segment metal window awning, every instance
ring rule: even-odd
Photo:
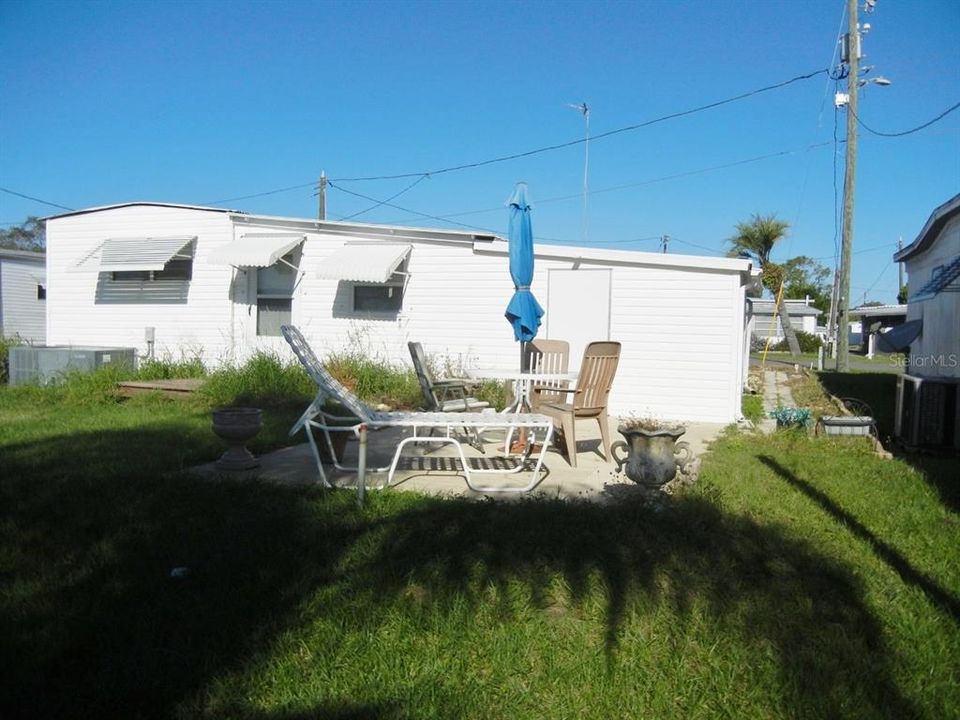
[[[332,255],[321,262],[321,266],[317,273],[320,278],[355,282],[386,283],[411,253],[412,246],[408,244],[380,243],[352,243],[343,246]]]
[[[925,285],[915,294],[909,294],[908,301],[923,301],[934,297],[940,293],[946,291],[960,290],[960,287],[955,287],[951,285],[960,275],[960,256],[956,256],[951,262],[946,265],[938,276],[934,278]]]
[[[239,239],[211,251],[208,257],[209,262],[215,264],[231,265],[237,267],[269,267],[276,263],[284,256],[305,240],[305,234],[243,234]]]
[[[72,270],[91,270],[95,269],[99,272],[130,271],[161,271],[176,256],[192,257],[192,254],[185,254],[183,250],[195,240],[197,236],[173,236],[164,237],[112,238],[104,241],[73,266]]]

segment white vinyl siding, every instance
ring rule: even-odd
[[[960,291],[945,290],[924,301],[916,302],[908,296],[907,320],[923,319],[921,335],[910,345],[910,358],[915,364],[910,367],[909,374],[926,377],[960,377]],[[908,286],[911,293],[916,292],[930,280],[935,268],[948,265],[952,259],[960,255],[960,216],[947,223],[933,244],[924,252],[905,261],[908,278]]]
[[[144,327],[156,327],[157,353],[175,356],[199,354],[209,364],[245,359],[260,349],[292,357],[282,337],[258,334],[257,323],[277,325],[286,308],[258,306],[258,298],[270,299],[258,289],[257,270],[208,263],[208,255],[249,233],[303,232],[306,237],[298,265],[300,272],[290,294],[290,321],[300,327],[319,356],[347,349],[409,367],[408,340],[421,341],[427,353],[444,358],[452,367],[510,369],[517,367],[521,350],[503,313],[514,291],[509,272],[505,242],[464,239],[401,239],[413,246],[406,263],[401,307],[393,312],[368,312],[355,307],[354,282],[318,277],[323,264],[348,242],[369,242],[359,227],[354,234],[318,231],[310,222],[227,215],[222,213],[173,207],[131,206],[48,220],[50,343],[134,346],[144,351]],[[739,416],[743,371],[745,262],[691,257],[665,260],[661,254],[609,253],[609,259],[560,257],[570,249],[538,245],[532,290],[549,315],[547,288],[549,269],[608,270],[611,276],[610,338],[623,343],[623,355],[611,397],[612,413],[647,413],[677,420],[731,422]],[[96,302],[97,273],[67,273],[67,268],[107,237],[181,235],[197,236],[192,280],[183,302],[125,304]]]
[[[44,344],[46,336],[46,301],[40,298],[38,288],[45,285],[45,267],[42,255],[38,260],[14,258],[0,256],[0,335],[11,337],[15,335],[26,341],[36,344]]]
[[[155,328],[156,356],[174,358],[199,356],[210,365],[232,359],[230,288],[233,270],[228,266],[209,264],[204,255],[216,246],[233,240],[232,224],[225,213],[158,206],[129,206],[48,220],[47,225],[48,286],[48,343],[128,347],[146,351],[144,336],[146,326]],[[110,276],[97,270],[77,272],[72,267],[106,239],[125,237],[168,237],[173,236],[196,236],[191,281],[153,281],[147,293],[130,287],[131,297],[104,296],[102,285]]]

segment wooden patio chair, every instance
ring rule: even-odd
[[[523,368],[532,373],[555,374],[564,374],[568,372],[570,347],[568,341],[558,340],[545,340],[541,339],[532,341],[526,345],[524,353]],[[563,403],[567,396],[566,392],[569,387],[569,381],[563,380],[538,381],[532,386],[530,394],[531,410],[535,411],[539,403]]]
[[[621,347],[619,342],[599,341],[588,344],[585,350],[576,385],[573,389],[562,390],[570,399],[564,402],[540,402],[535,405],[537,412],[552,418],[563,432],[568,460],[573,467],[577,467],[575,426],[578,419],[589,418],[598,420],[601,436],[601,447],[605,459],[610,460],[610,445],[607,407],[609,394],[619,362]],[[558,392],[557,388],[551,388],[548,392]]]

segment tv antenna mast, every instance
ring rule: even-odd
[[[581,240],[584,245],[587,243],[588,235],[588,179],[589,157],[589,146],[590,132],[589,128],[590,120],[590,107],[584,102],[580,104],[567,103],[567,106],[576,110],[584,115],[585,129],[584,147],[585,151],[584,164],[583,191],[583,202],[581,232]]]

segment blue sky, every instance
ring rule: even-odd
[[[312,187],[235,200],[231,199],[314,182],[322,169],[335,181],[328,194],[328,218],[346,218],[375,204],[345,191],[383,200],[411,187],[391,203],[356,216],[356,221],[507,231],[506,201],[516,181],[529,183],[537,239],[582,245],[584,144],[456,172],[389,180],[345,181],[349,178],[427,172],[583,139],[584,117],[566,104],[588,103],[592,136],[742,94],[832,66],[846,0],[792,0],[588,2],[29,2],[2,0],[0,7],[0,187],[72,208],[141,200],[222,205],[255,213],[315,217],[318,204]],[[832,142],[845,136],[845,113],[833,110],[834,82],[823,74],[720,107],[590,142],[586,245],[658,251],[660,235],[671,235],[670,253],[722,254],[735,223],[755,213],[775,213],[792,227],[775,260],[805,254],[833,267],[836,205],[843,182],[843,145]],[[932,210],[960,190],[960,109],[927,129],[896,139],[859,132],[852,300],[895,300],[898,267],[890,261],[898,238],[911,242]],[[960,101],[960,3],[955,0],[879,0],[864,41],[865,63],[894,82],[890,87],[868,86],[861,94],[860,118],[874,131],[897,132],[918,126]],[[0,192],[0,224],[58,212],[56,208]]]

